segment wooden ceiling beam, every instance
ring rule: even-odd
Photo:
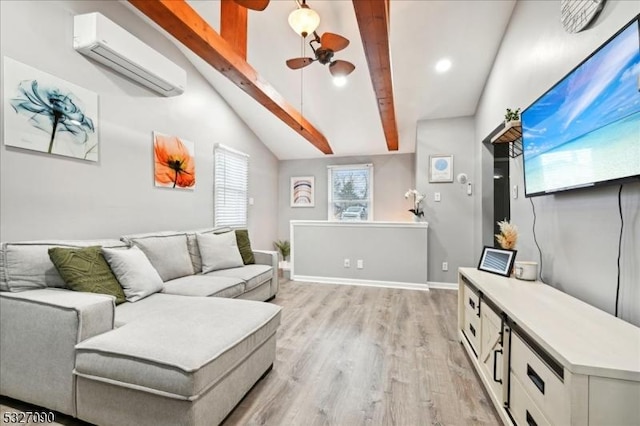
[[[127,0],[135,7],[213,67],[224,75],[245,92],[326,155],[333,152],[325,136],[309,122],[292,106],[240,56],[233,47],[218,34],[204,19],[183,0]]]
[[[397,151],[399,138],[395,114],[390,58],[389,35],[389,0],[352,0],[361,36],[380,115],[387,145],[389,151]]]
[[[220,34],[236,51],[246,61],[247,53],[247,23],[248,9],[241,6],[233,0],[222,0],[220,4],[221,9],[220,30]]]

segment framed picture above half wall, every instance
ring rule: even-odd
[[[184,189],[194,189],[196,181],[195,166],[194,143],[175,136],[170,136],[157,132],[153,132],[154,162],[155,162],[154,173],[155,186]]]
[[[4,144],[8,146],[97,162],[99,153],[98,126],[98,94],[47,73],[4,56],[4,97],[3,101],[4,119]]]
[[[444,182],[453,182],[453,155],[431,155],[430,158],[429,182],[433,183]]]
[[[290,185],[291,207],[314,207],[315,203],[315,178],[312,176],[307,176],[303,177],[291,177]]]

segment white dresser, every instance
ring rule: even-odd
[[[541,425],[604,426],[640,425],[640,328],[635,326],[542,283],[523,281],[491,274],[472,268],[459,268],[458,322],[459,336],[503,422],[507,425],[530,426]]]

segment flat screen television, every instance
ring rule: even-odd
[[[567,190],[640,179],[640,14],[522,112],[523,147],[525,190],[526,197],[542,195]]]

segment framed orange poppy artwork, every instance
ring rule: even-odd
[[[164,187],[186,189],[194,189],[196,181],[195,169],[194,144],[191,142],[176,136],[170,136],[157,132],[153,132],[154,161],[155,161],[154,173],[155,187]]]

